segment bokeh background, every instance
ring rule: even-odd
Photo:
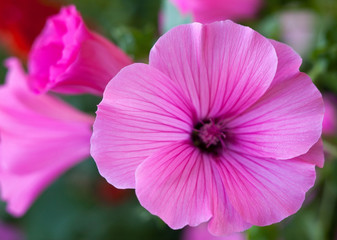
[[[23,218],[14,218],[5,212],[6,203],[0,202],[0,240],[109,240],[113,239],[162,240],[182,239],[182,231],[171,230],[158,218],[150,214],[140,206],[133,190],[118,190],[111,186],[99,175],[94,161],[90,158],[68,171],[45,191],[41,195]],[[47,15],[57,13],[60,6],[64,5],[75,4],[89,27],[100,33],[115,43],[137,62],[147,62],[150,49],[161,34],[174,25],[190,21],[190,16],[180,16],[178,11],[166,0],[66,0],[62,1],[42,0],[0,0],[0,62],[10,56],[18,56],[25,62],[30,45],[43,26]],[[336,120],[337,101],[333,99],[337,97],[337,0],[264,0],[263,6],[254,20],[239,22],[253,28],[265,36],[291,45],[304,58],[301,70],[309,74],[324,96],[331,100],[332,108],[332,121]],[[315,186],[307,193],[306,201],[298,213],[277,224],[265,227],[253,227],[246,232],[247,239],[257,240],[316,240],[337,239],[337,132],[334,123],[331,131],[323,136],[326,158],[325,168],[317,169],[317,178]],[[62,97],[67,101],[83,111],[93,114],[100,99],[93,96],[80,96]],[[0,65],[0,83],[4,80],[6,69]],[[162,21],[158,23],[159,15]]]

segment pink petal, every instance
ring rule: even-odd
[[[321,168],[324,166],[324,156],[323,143],[322,139],[319,139],[310,149],[307,153],[298,157],[297,158],[309,163],[313,164]]]
[[[277,65],[277,59],[275,51],[270,41],[248,27],[244,27],[229,21],[217,22],[207,25],[202,25],[197,23],[179,26],[173,29],[159,39],[151,51],[150,56],[150,64],[164,73],[177,83],[184,94],[190,101],[197,110],[198,116],[201,119],[209,117],[218,117],[221,115],[235,115],[245,110],[259,99],[265,92],[274,78]]]
[[[92,144],[91,153],[95,160],[101,175],[105,177],[111,184],[119,188],[134,188],[135,184],[135,170],[139,164],[159,148],[170,144],[170,143],[190,138],[190,132],[193,126],[193,112],[191,108],[182,97],[174,83],[159,71],[145,64],[133,64],[123,69],[108,85],[105,91],[102,102],[99,104],[92,139]]]
[[[171,228],[176,229],[184,227],[185,225],[196,226],[203,222],[209,220],[212,215],[210,207],[209,183],[208,181],[212,176],[209,159],[204,157],[202,153],[188,143],[179,142],[160,149],[148,158],[137,168],[136,175],[136,193],[141,205],[153,214],[157,215],[167,223]]]
[[[227,236],[223,236],[221,237],[215,236],[210,233],[207,228],[207,224],[202,224],[196,227],[188,227],[184,229],[183,236],[182,240],[244,240],[246,239],[244,234],[242,233],[235,233]]]
[[[287,45],[280,42],[274,40],[270,40],[276,51],[277,56],[278,60],[277,73],[276,71],[275,77],[271,85],[272,86],[290,78],[293,77],[299,73],[299,69],[302,63],[302,59],[292,48]]]
[[[31,76],[31,87],[38,92],[46,92],[51,90],[63,93],[74,94],[90,93],[100,95],[102,94],[106,85],[118,72],[122,68],[132,62],[125,53],[113,44],[103,37],[87,29],[80,15],[74,6],[69,6],[61,9],[59,14],[50,18],[41,34],[36,40],[32,48],[29,59],[29,72]]]
[[[271,87],[262,98],[240,116],[236,118],[227,124],[228,127],[235,138],[236,144],[230,146],[240,152],[248,152],[253,155],[281,159],[289,159],[306,153],[318,140],[321,134],[324,111],[323,103],[321,95],[309,77],[303,73],[299,73],[294,77],[280,81]]]
[[[230,202],[228,198],[228,194],[225,188],[224,180],[223,175],[221,164],[221,159],[217,159],[208,157],[211,162],[212,167],[212,183],[210,183],[211,180],[207,180],[212,187],[207,187],[211,189],[212,209],[213,217],[210,221],[208,226],[209,232],[215,235],[219,236],[231,234],[235,232],[240,232],[245,230],[251,227],[251,224],[247,223],[234,208]]]
[[[223,156],[220,166],[222,171],[223,183],[227,191],[228,197],[234,207],[246,221],[252,224],[262,226],[278,222],[299,210],[304,200],[306,192],[313,186],[315,179],[315,165],[303,162],[300,158],[296,158],[282,161],[264,158],[259,158],[248,155],[230,152]]]
[[[46,95],[36,95],[31,92],[25,84],[27,80],[22,68],[17,60],[13,59],[6,62],[9,69],[7,77],[7,85],[0,87],[0,104],[1,160],[1,166],[7,171],[18,173],[25,173],[39,170],[45,167],[52,166],[57,162],[61,161],[64,157],[72,163],[89,156],[89,141],[91,134],[92,117],[82,113],[54,97]],[[22,85],[19,87],[16,81]]]
[[[89,147],[93,118],[76,110],[67,104],[54,97],[46,95],[36,95],[31,92],[27,85],[27,77],[17,59],[10,59],[5,62],[9,70],[6,79],[6,84],[0,88],[0,178],[1,196],[7,203],[7,208],[10,213],[16,216],[22,216],[32,203],[41,192],[45,188],[57,177],[69,168],[85,158],[89,156]]]
[[[52,165],[41,170],[25,174],[18,174],[12,173],[8,171],[0,171],[0,180],[1,196],[2,200],[7,201],[7,211],[13,215],[19,217],[23,215],[35,200],[48,185],[58,177],[65,171],[84,158],[80,158],[74,159],[69,156],[65,155],[56,161]],[[29,159],[27,159],[27,164],[29,163]],[[86,147],[89,149],[89,146]]]

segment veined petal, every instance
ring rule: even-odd
[[[292,48],[285,44],[274,40],[270,40],[271,43],[274,47],[277,55],[278,61],[277,71],[271,85],[272,86],[290,78],[291,77],[293,77],[299,73],[299,69],[302,63],[302,59]]]
[[[222,157],[222,162],[218,165],[221,167],[223,182],[227,191],[228,197],[231,203],[243,218],[246,221],[254,225],[263,226],[278,222],[299,210],[304,200],[306,192],[313,186],[315,179],[315,165],[304,162],[299,158],[280,161],[268,158],[259,158],[230,151]]]
[[[269,89],[264,96],[249,109],[244,112],[243,114],[226,124],[235,138],[236,143],[230,146],[237,151],[244,152],[259,156],[281,159],[289,159],[306,153],[318,140],[321,134],[322,124],[324,113],[323,101],[320,93],[307,75],[299,72],[295,77],[280,81]]]
[[[302,155],[298,157],[297,158],[302,160],[306,162],[314,164],[319,167],[322,168],[324,164],[324,154],[323,143],[322,139],[319,139],[310,149],[307,153]]]
[[[209,159],[205,158],[203,154],[188,143],[179,142],[170,145],[159,150],[148,158],[137,168],[136,175],[136,193],[141,205],[153,214],[157,215],[167,223],[171,228],[176,229],[184,227],[185,225],[196,226],[203,222],[207,221],[212,215],[210,206],[209,181],[212,177]]]
[[[246,222],[233,206],[230,202],[227,195],[227,190],[225,189],[224,178],[221,165],[221,159],[217,159],[213,157],[205,155],[211,160],[212,172],[212,185],[211,183],[212,209],[213,217],[210,221],[208,227],[209,231],[214,235],[221,236],[230,234],[234,232],[241,232],[251,227],[252,224]]]
[[[173,29],[160,38],[151,50],[150,57],[150,65],[158,69],[171,78],[174,82],[178,84],[181,90],[197,110],[198,116],[201,120],[208,117],[216,117],[229,115],[233,116],[243,111],[253,104],[265,93],[273,79],[276,71],[277,63],[277,57],[273,46],[270,41],[248,27],[244,27],[236,24],[230,21],[216,22],[208,25],[204,25],[196,23],[192,24],[179,26]]]
[[[119,188],[135,188],[135,170],[139,164],[159,148],[170,144],[177,141],[189,139],[193,125],[194,111],[183,98],[179,92],[179,90],[170,79],[161,72],[150,66],[143,64],[133,64],[123,69],[108,85],[104,93],[103,101],[98,105],[97,117],[94,126],[94,132],[92,138],[92,144],[91,153],[95,160],[101,175],[105,177],[111,184]]]

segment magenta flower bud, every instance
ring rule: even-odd
[[[82,18],[74,6],[69,6],[61,9],[59,14],[48,19],[45,27],[34,43],[29,56],[28,68],[31,79],[30,82],[31,87],[37,92],[42,93],[50,90],[67,94],[78,94],[89,93],[98,95],[102,95],[106,85],[116,74],[122,68],[132,63],[129,57],[120,49],[112,43],[100,35],[89,30],[85,25]]]

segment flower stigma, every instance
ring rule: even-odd
[[[193,129],[191,136],[192,141],[194,146],[198,147],[201,151],[217,155],[220,153],[224,146],[226,137],[225,130],[224,126],[219,122],[215,122],[214,120],[210,119],[208,120],[199,122]]]

